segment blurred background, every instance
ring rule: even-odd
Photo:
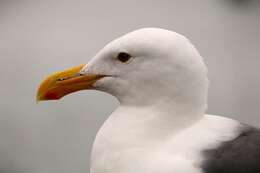
[[[100,49],[113,39],[133,30],[144,27],[160,27],[178,32],[188,37],[198,49],[208,65],[210,82],[208,112],[237,119],[243,122],[260,127],[260,90],[260,4],[258,0],[202,0],[198,1],[186,0],[161,0],[126,1],[116,0],[105,1],[51,0],[0,0],[0,94],[1,98],[0,105],[0,173],[89,173],[89,158],[93,141],[99,128],[108,116],[118,105],[117,100],[110,95],[96,91],[80,92],[70,95],[59,101],[36,103],[35,96],[38,84],[45,76],[55,71],[88,62],[96,53]]]

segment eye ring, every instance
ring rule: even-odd
[[[125,52],[122,52],[118,53],[118,54],[116,58],[118,60],[123,63],[125,63],[129,61],[132,57],[131,55]]]

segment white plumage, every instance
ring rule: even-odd
[[[105,122],[99,131],[94,142],[91,160],[91,173],[255,173],[260,172],[260,130],[227,118],[211,115],[206,115],[208,82],[207,75],[207,70],[202,58],[193,45],[183,36],[171,31],[155,28],[145,28],[127,34],[113,41],[103,48],[86,66],[82,65],[51,75],[42,82],[37,93],[37,100],[55,100],[73,92],[85,89],[97,89],[111,94],[119,100],[120,105]]]
[[[201,164],[203,161],[202,151],[216,147],[224,141],[232,140],[238,135],[236,130],[240,125],[238,122],[225,118],[203,114],[205,114],[208,83],[207,75],[207,71],[202,58],[192,44],[183,36],[174,32],[166,30],[153,28],[147,28],[138,30],[123,36],[110,43],[95,56],[90,62],[86,68],[82,70],[82,74],[104,74],[112,76],[101,79],[94,84],[95,88],[109,93],[115,96],[120,101],[120,105],[109,117],[99,131],[95,140],[91,160],[91,173],[198,173],[202,172]],[[133,57],[129,62],[123,63],[116,61],[115,58],[119,52],[127,52]]]

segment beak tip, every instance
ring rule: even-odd
[[[67,95],[74,92],[81,90],[90,89],[92,88],[92,84],[102,77],[104,77],[104,75],[95,75],[97,74],[89,75],[78,75],[79,73],[85,65],[79,65],[81,66],[74,67],[70,69],[55,73],[46,78],[40,85],[37,92],[36,98],[36,102],[51,100],[58,100]]]
[[[37,93],[36,100],[37,105],[39,102],[45,100],[38,94]]]
[[[56,93],[52,93],[48,94],[47,92],[47,94],[43,96],[41,95],[37,95],[36,98],[36,102],[38,103],[42,101],[53,100],[57,100],[61,98],[60,96],[55,94]]]

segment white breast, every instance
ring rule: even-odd
[[[91,162],[91,173],[174,173],[201,173],[200,164],[203,159],[201,152],[202,150],[215,147],[223,141],[230,140],[237,136],[236,131],[239,125],[239,123],[233,120],[216,116],[206,115],[191,126],[185,129],[178,131],[173,131],[170,133],[165,133],[165,128],[157,129],[157,131],[152,131],[151,128],[146,128],[144,124],[147,120],[140,120],[140,117],[136,120],[135,116],[126,117],[117,115],[121,111],[115,111],[104,124],[98,133],[94,144]]]

